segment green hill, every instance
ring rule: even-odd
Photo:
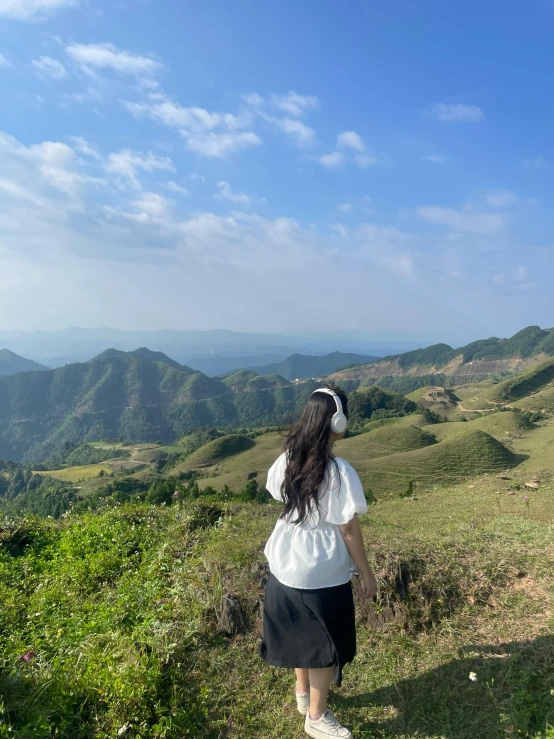
[[[240,370],[221,379],[224,385],[235,392],[243,391],[250,381],[257,377],[256,371],[248,370]]]
[[[458,355],[462,354],[464,363],[480,360],[491,360],[514,357],[526,358],[543,353],[554,355],[554,329],[544,330],[537,326],[529,326],[508,339],[501,339],[494,337],[474,342],[458,349],[454,349],[446,344],[439,344],[423,349],[410,352],[397,356],[400,366],[404,368],[412,367],[416,365],[435,365],[442,368]]]
[[[168,364],[181,371],[191,374],[196,371],[185,365],[180,364],[175,360],[172,359],[162,352],[158,351],[152,351],[145,347],[142,347],[131,353],[138,355],[156,362],[160,362]]]
[[[505,403],[522,399],[524,397],[543,388],[554,381],[554,358],[536,365],[530,369],[519,374],[512,378],[501,383],[487,391],[491,399],[500,403]]]
[[[534,412],[539,412],[543,411],[550,414],[554,413],[554,387],[546,387],[546,388],[530,395],[512,404],[513,407]]]
[[[350,427],[355,428],[372,418],[377,411],[382,417],[389,416],[402,416],[417,411],[417,406],[413,401],[397,393],[374,386],[370,386],[353,392],[349,395],[348,404],[350,419]]]
[[[273,432],[259,436],[254,439],[254,445],[249,449],[232,456],[226,458],[223,462],[216,477],[210,477],[198,481],[201,488],[210,486],[220,491],[226,485],[233,490],[242,490],[249,477],[256,479],[260,485],[265,485],[268,470],[273,463],[281,453],[284,439],[283,435]],[[187,464],[187,460],[184,461],[183,470]]]
[[[339,382],[361,382],[370,379],[393,384],[395,378],[404,377],[412,384],[412,388],[393,385],[395,389],[408,392],[424,384],[431,384],[433,374],[440,375],[435,384],[445,385],[445,378],[451,378],[457,385],[469,376],[479,380],[500,372],[511,372],[523,369],[538,361],[545,356],[554,356],[554,329],[542,329],[537,326],[529,326],[508,339],[493,337],[473,342],[465,346],[455,348],[443,343],[397,355],[393,355],[356,368],[335,373],[333,379]],[[424,382],[418,383],[417,378],[424,377]]]
[[[371,458],[380,457],[415,450],[436,444],[436,437],[427,430],[414,425],[399,426],[395,425],[390,425],[338,442],[335,446],[335,453],[348,459],[354,466],[363,465]],[[434,430],[434,426],[429,428]]]
[[[291,421],[317,386],[311,380],[297,386],[278,376],[254,377],[241,392],[233,392],[220,380],[175,366],[173,362],[157,361],[136,353],[108,352],[86,363],[69,365],[53,370],[18,374],[0,378],[0,458],[39,462],[55,453],[68,441],[75,444],[109,438],[133,442],[154,442],[160,440],[167,444],[184,435],[208,426],[225,429],[264,426]]]
[[[251,391],[285,387],[290,385],[290,382],[285,378],[277,374],[269,374],[262,376],[256,376],[249,381],[244,389],[247,391]]]
[[[488,388],[463,403],[468,409],[477,408],[484,408],[510,404],[516,401],[521,401],[525,398],[543,389],[554,382],[554,358],[539,363],[509,379]]]
[[[460,433],[467,433],[474,430],[478,430],[483,431],[500,440],[505,439],[509,436],[521,434],[524,427],[528,425],[523,423],[523,420],[519,414],[513,411],[504,411],[482,416],[466,422],[451,422],[437,425],[432,427],[433,432],[439,441]]]
[[[485,432],[474,430],[454,436],[442,442],[416,450],[368,460],[358,464],[357,469],[364,486],[380,497],[394,495],[404,492],[410,480],[423,488],[452,483],[464,478],[484,473],[500,472],[518,463],[518,458],[500,442]]]
[[[21,372],[34,371],[41,371],[48,370],[48,367],[27,359],[16,354],[5,348],[0,350],[0,376],[6,376]]]
[[[198,469],[212,466],[227,458],[248,450],[255,446],[255,442],[251,439],[242,435],[231,434],[221,437],[205,445],[187,457],[179,469]]]
[[[261,367],[251,367],[258,375],[278,374],[290,380],[324,377],[342,368],[352,365],[366,364],[377,360],[379,358],[352,353],[344,353],[336,351],[323,356],[311,356],[295,353],[283,361]]]

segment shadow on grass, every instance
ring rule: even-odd
[[[379,707],[394,718],[388,720],[364,722],[357,725],[356,737],[439,737],[443,739],[498,739],[512,736],[523,737],[554,737],[554,696],[551,692],[554,688],[554,636],[543,636],[534,640],[508,643],[495,646],[470,646],[464,650],[468,656],[422,674],[370,693],[344,698],[335,693],[335,705],[353,709],[370,706]],[[470,673],[475,673],[476,681],[470,680]]]

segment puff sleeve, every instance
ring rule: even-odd
[[[284,479],[286,468],[286,457],[284,452],[274,463],[269,470],[267,479],[266,488],[275,500],[282,501],[281,492],[281,486]]]
[[[367,512],[368,506],[359,476],[349,463],[340,458],[336,458],[339,475],[337,477],[337,469],[332,464],[327,505],[327,514],[324,519],[329,523],[339,525],[346,524],[353,519],[355,514],[362,514]]]

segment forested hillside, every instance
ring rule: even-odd
[[[38,363],[20,356],[7,349],[0,349],[0,376],[5,376],[14,374],[20,372],[44,370],[49,368]]]
[[[250,376],[246,385],[237,392],[222,381],[184,367],[161,354],[142,349],[131,353],[108,350],[89,362],[70,365],[45,372],[23,373],[0,379],[0,459],[41,461],[55,453],[67,442],[75,443],[110,438],[133,441],[153,442],[158,440],[170,442],[184,434],[205,426],[230,428],[283,422],[292,416],[316,385],[309,382],[296,387],[280,376]]]
[[[334,373],[333,379],[338,382],[359,382],[376,379],[387,384],[396,390],[400,390],[400,386],[394,383],[396,378],[409,377],[412,385],[406,384],[404,391],[408,392],[430,382],[418,384],[415,378],[435,374],[461,381],[465,378],[481,379],[493,373],[512,372],[524,369],[543,358],[549,356],[554,356],[554,329],[542,329],[537,326],[529,326],[508,339],[494,337],[473,342],[460,348],[453,348],[446,344],[438,344],[398,355],[386,357],[378,361]]]

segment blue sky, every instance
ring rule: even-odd
[[[0,329],[50,329],[69,325],[262,331],[382,330],[456,342],[491,335],[507,335],[528,324],[553,325],[554,222],[552,200],[554,98],[548,93],[554,57],[554,1],[445,3],[437,1],[225,0],[0,0]]]

